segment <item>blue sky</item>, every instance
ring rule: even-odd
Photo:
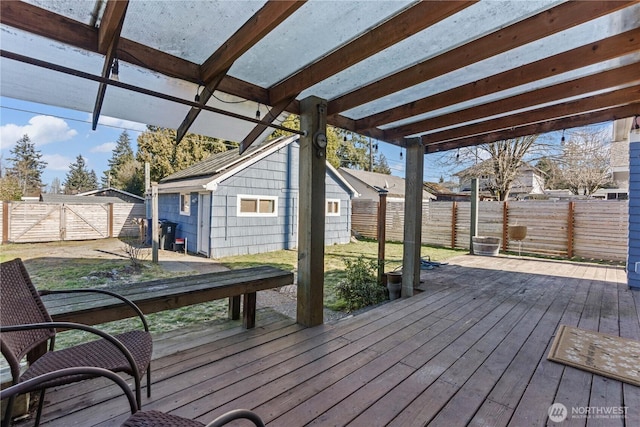
[[[100,180],[115,146],[115,142],[125,129],[132,141],[132,150],[136,151],[136,141],[138,136],[145,128],[144,124],[137,123],[101,116],[98,127],[94,132],[91,128],[91,114],[72,110],[8,98],[0,96],[0,143],[3,168],[8,165],[7,158],[11,157],[10,151],[24,134],[28,134],[31,140],[43,155],[42,159],[48,163],[43,175],[43,183],[49,185],[56,176],[63,184],[71,163],[75,162],[77,156],[81,154],[86,161],[88,169],[93,169]],[[393,175],[404,177],[406,152],[398,147],[386,143],[378,142],[379,149],[386,157]],[[424,181],[437,181],[442,174],[448,180],[447,172],[439,165],[440,155],[426,155]],[[400,156],[401,150],[403,154],[402,160]]]

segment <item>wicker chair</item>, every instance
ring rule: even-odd
[[[110,291],[83,289],[67,291],[43,291],[39,293],[34,286],[21,259],[17,258],[0,264],[0,293],[2,297],[0,308],[0,350],[10,366],[13,384],[21,383],[50,372],[70,367],[85,366],[100,367],[115,372],[124,372],[134,377],[137,406],[141,408],[141,377],[147,372],[147,396],[150,396],[150,363],[152,351],[152,341],[147,322],[139,308],[129,300]],[[112,296],[121,300],[135,311],[142,321],[144,330],[135,330],[112,336],[95,328],[70,322],[53,322],[39,295],[67,292],[95,292]],[[56,328],[83,330],[99,336],[100,339],[65,349],[54,351]],[[41,393],[35,424],[39,424],[46,388],[79,381],[92,377],[85,374],[63,376],[56,376],[40,384],[39,389]],[[50,349],[30,364],[22,374],[20,364],[27,354],[42,345],[46,346],[48,340]],[[12,408],[14,399],[10,397],[2,426],[8,426],[11,422]]]
[[[101,368],[85,367],[74,367],[52,372],[33,378],[0,391],[0,399],[11,399],[20,394],[38,389],[51,382],[61,378],[80,376],[94,377],[103,376],[115,382],[123,391],[128,401],[132,415],[123,423],[122,427],[202,427],[206,424],[154,410],[150,411],[139,411],[136,401],[126,382],[122,378],[110,371]],[[248,410],[240,409],[227,412],[209,423],[205,427],[219,427],[237,419],[246,419],[251,421],[258,427],[264,427],[264,423],[258,415]]]

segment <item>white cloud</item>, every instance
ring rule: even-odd
[[[107,126],[115,127],[135,131],[142,132],[146,131],[146,125],[139,123],[120,119],[107,116],[100,116],[98,123]]]
[[[0,127],[0,139],[4,145],[12,145],[26,134],[28,135],[31,141],[37,146],[45,145],[50,143],[70,140],[79,133],[76,130],[69,127],[66,121],[62,119],[50,116],[39,115],[33,117],[29,120],[29,124],[22,126],[14,124],[7,124]]]
[[[76,161],[74,157],[74,159],[58,154],[44,154],[41,159],[47,162],[47,170],[64,171],[68,171],[69,165]]]
[[[98,153],[110,153],[116,148],[117,144],[114,142],[107,142],[92,148],[89,152]]]

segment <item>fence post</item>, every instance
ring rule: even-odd
[[[473,245],[473,238],[477,236],[478,230],[479,198],[479,182],[478,178],[472,178],[471,183],[471,220],[470,227],[469,246],[470,254],[474,254]]]
[[[6,201],[3,201],[3,208],[2,239],[2,244],[5,244],[9,242],[9,216],[10,202]]]
[[[110,202],[108,206],[109,206],[108,213],[108,231],[107,229],[108,237],[110,238],[114,237],[113,234],[113,227],[114,207],[114,203]]]
[[[458,207],[457,205],[457,201],[453,201],[452,205],[451,224],[451,248],[454,249],[456,248],[457,230],[457,211]]]
[[[502,249],[505,253],[507,251],[508,241],[508,202],[504,200],[503,205],[503,216],[502,239]]]
[[[574,224],[574,220],[575,202],[571,201],[568,206],[567,230],[567,256],[570,260],[573,256],[573,246]]]

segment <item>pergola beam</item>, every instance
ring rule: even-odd
[[[559,99],[565,99],[607,89],[640,81],[639,63],[628,65],[591,75],[528,92],[497,100],[491,102],[412,123],[402,126],[385,130],[384,134],[386,140],[400,140],[406,135],[419,134],[431,130],[443,128],[480,119],[487,116],[488,111],[493,115],[498,115],[552,102]],[[451,130],[451,133],[467,133],[467,126],[460,126]],[[428,135],[425,140],[430,140]]]
[[[622,119],[633,116],[640,115],[640,102],[625,105],[607,108],[552,120],[545,121],[517,127],[510,129],[496,131],[429,145],[425,146],[425,154],[439,152],[457,148],[472,146],[525,136],[528,135],[539,134],[566,129],[583,126],[595,123],[600,123]]]
[[[305,89],[405,39],[470,6],[479,0],[470,1],[422,1],[410,7],[374,28],[367,31],[351,42],[345,45],[288,78],[270,89],[271,105],[296,95]]]
[[[567,2],[540,13],[425,61],[334,99],[329,102],[329,115],[336,114],[375,100],[447,73],[516,48],[621,9],[636,2],[630,0],[626,1],[609,1]]]
[[[284,21],[303,5],[305,1],[290,1],[270,0],[247,21],[203,63],[200,69],[200,73],[204,88],[199,97],[199,103],[205,105],[212,96],[235,61],[254,45]],[[176,137],[176,143],[180,142],[200,113],[201,109],[192,107],[177,130]]]
[[[114,58],[117,58],[116,53],[120,35],[126,12],[128,5],[128,0],[109,0],[106,5],[101,24],[98,30],[98,51],[105,54],[102,73],[102,77],[108,78],[111,73],[111,69]],[[96,130],[106,92],[107,85],[100,82],[93,111],[92,120],[92,130]]]
[[[405,119],[459,103],[467,101],[497,92],[554,76],[594,64],[626,55],[640,50],[640,28],[636,28],[629,31],[572,49],[567,51],[457,87],[396,107],[356,120],[355,126],[358,132],[365,131],[381,125]]]
[[[440,151],[457,148],[460,141],[477,140],[481,142],[482,135],[494,133],[495,137],[492,142],[496,140],[508,139],[513,129],[532,124],[536,124],[547,121],[552,121],[566,117],[578,115],[586,112],[602,110],[624,105],[635,104],[640,97],[640,84],[630,87],[587,97],[577,100],[515,114],[466,126],[464,134],[457,136],[453,133],[454,129],[431,134],[422,135],[422,140],[428,152]],[[554,129],[549,127],[548,131],[563,129],[564,127]]]

